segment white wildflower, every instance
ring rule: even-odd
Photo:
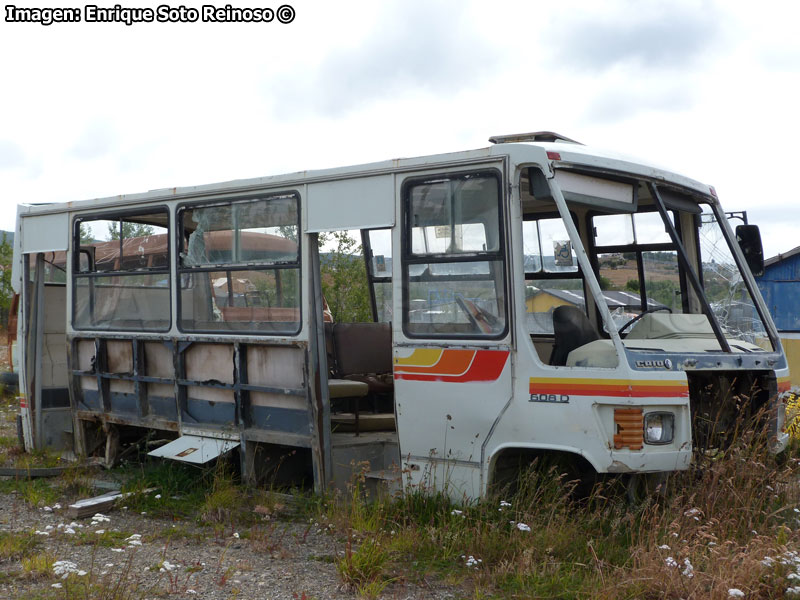
[[[74,534],[76,533],[74,529],[71,527],[69,526],[64,528],[64,533],[69,534]]]
[[[95,525],[104,522],[110,522],[111,519],[107,516],[104,515],[100,513],[96,513],[92,518],[91,523],[91,525]]]
[[[122,548],[112,548],[111,551],[114,552],[124,552],[124,549]]]
[[[683,562],[685,567],[682,572],[682,575],[688,578],[692,578],[694,575],[694,571],[693,566],[690,561],[689,558],[685,558]]]
[[[463,511],[455,509],[451,511],[451,515],[456,516],[462,515],[463,513]]]
[[[737,588],[730,588],[728,591],[728,597],[731,598],[743,598],[745,595],[743,591]]]
[[[793,586],[795,587],[790,587],[785,590],[785,595],[790,596],[800,596],[800,586]]]
[[[762,561],[760,561],[762,566],[767,567],[771,567],[775,564],[775,560],[771,557],[767,556],[766,555]]]
[[[787,579],[792,580],[800,580],[800,573],[795,573],[790,573],[787,577]]]
[[[48,506],[45,506],[41,509],[45,512],[53,512],[53,510],[52,508]]]
[[[105,533],[105,530],[103,529],[99,529],[95,531],[96,534],[101,535]]]
[[[62,588],[62,584],[60,583],[55,583],[50,585],[52,586],[50,587],[58,589]]]
[[[240,537],[240,536],[238,532],[234,532],[233,535],[234,538],[239,539]]]
[[[670,556],[665,559],[666,566],[671,567],[676,567],[679,565],[678,564],[673,557]]]
[[[45,536],[49,536],[49,534],[47,531],[43,531],[37,530],[35,532],[36,535]]]
[[[530,526],[524,523],[520,523],[522,522],[516,524],[516,528],[521,531],[526,532],[530,532],[531,530]]]
[[[502,500],[500,502],[500,508],[507,508],[512,506],[513,505],[509,502]]]
[[[465,565],[467,567],[469,567],[478,568],[478,567],[482,561],[481,559],[476,559],[474,556],[470,555],[466,558]]]
[[[700,514],[702,512],[698,509],[696,508],[692,508],[684,512],[684,516],[695,516]]]
[[[66,578],[70,573],[74,573],[78,571],[77,564],[71,561],[65,560],[61,560],[53,563],[52,567],[54,575],[58,576],[62,576],[62,578]]]
[[[63,507],[59,504],[61,503],[55,503],[52,508],[55,510],[58,510],[62,508]]]
[[[171,564],[169,561],[165,560],[161,563],[160,569],[159,567],[159,572],[163,572],[162,573],[171,571],[175,569],[176,565]]]
[[[46,531],[49,531],[54,529],[52,525],[47,525],[45,528]]]
[[[87,575],[87,572],[83,570],[78,570],[76,574],[79,576],[83,577],[83,576]]]
[[[157,494],[153,497],[156,499],[161,499],[162,497],[162,495],[161,494]]]
[[[188,589],[187,588],[186,593],[191,595],[195,595],[198,593],[193,589]]]
[[[659,551],[660,550],[669,550],[671,549],[669,545],[664,544],[660,546],[658,546]]]

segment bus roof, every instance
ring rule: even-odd
[[[298,185],[398,172],[450,166],[454,163],[464,163],[509,156],[514,164],[530,163],[553,168],[563,167],[596,169],[624,173],[687,188],[706,196],[713,193],[708,185],[631,156],[608,150],[565,141],[538,141],[528,142],[497,143],[489,147],[458,152],[409,158],[400,158],[358,165],[298,172],[199,185],[156,189],[145,192],[58,203],[20,204],[19,216],[92,209],[150,202],[198,198],[223,194],[241,193],[270,188],[283,189]]]

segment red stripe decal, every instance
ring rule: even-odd
[[[479,350],[475,351],[455,350],[445,350],[445,354],[453,352],[474,354],[474,358],[466,371],[456,372],[456,374],[438,373],[423,372],[409,372],[411,368],[395,369],[394,378],[411,381],[435,381],[455,383],[474,382],[487,382],[496,381],[500,376],[508,360],[509,351]],[[463,360],[463,356],[453,357]],[[447,369],[454,371],[456,369]]]

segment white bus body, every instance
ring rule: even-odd
[[[581,473],[659,473],[688,468],[695,445],[718,444],[741,417],[768,408],[768,427],[778,449],[786,444],[779,393],[788,387],[788,367],[778,336],[713,188],[677,174],[575,143],[552,133],[495,138],[492,146],[477,150],[67,203],[19,206],[13,283],[22,296],[18,333],[25,447],[73,447],[78,454],[104,454],[111,461],[119,444],[147,432],[179,440],[160,454],[198,462],[239,445],[244,476],[257,481],[281,455],[294,455],[283,468],[313,480],[316,489],[347,483],[353,460],[369,462],[370,477],[398,468],[405,486],[428,485],[460,498],[480,498],[494,483],[534,457],[557,456]],[[318,233],[361,229],[376,324],[324,323]]]

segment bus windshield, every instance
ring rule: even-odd
[[[593,175],[581,181],[581,194],[571,193],[569,180],[560,187],[602,292],[602,298],[593,301],[606,303],[611,316],[610,323],[599,326],[601,336],[610,337],[609,327],[621,335],[627,348],[667,351],[672,344],[643,343],[639,340],[694,338],[702,341],[681,351],[709,351],[756,352],[773,349],[765,324],[742,274],[743,265],[738,264],[731,240],[720,225],[709,198],[681,190],[634,180],[613,180],[615,200],[601,188],[605,181]],[[568,232],[547,189],[535,180],[526,185],[523,178],[522,190],[524,263],[526,274],[526,302],[529,333],[533,336],[553,336],[552,312],[564,304],[577,306],[596,323],[604,322],[593,303],[585,301],[591,295]],[[592,188],[599,180],[598,197],[592,197]]]

